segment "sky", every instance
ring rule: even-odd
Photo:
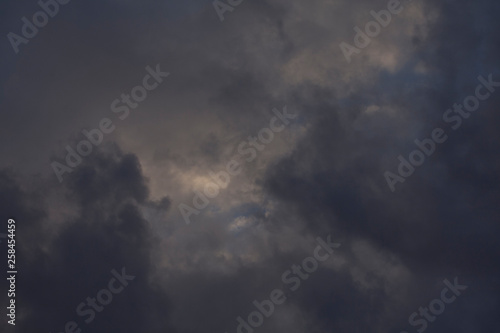
[[[500,133],[498,129],[500,98],[500,2],[491,0],[374,0],[282,0],[94,1],[60,0],[22,1],[4,0],[0,5],[0,25],[3,37],[0,47],[0,245],[4,280],[0,284],[1,332],[94,333],[108,332],[329,333],[496,332],[500,305],[500,213]],[[9,273],[7,255],[14,253],[16,274]]]

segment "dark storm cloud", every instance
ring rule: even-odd
[[[104,332],[115,330],[126,332],[148,331],[159,332],[168,328],[167,318],[170,307],[167,297],[159,292],[151,275],[154,265],[151,261],[151,252],[157,242],[148,222],[143,219],[138,205],[147,204],[148,190],[137,159],[133,154],[126,155],[111,147],[108,153],[99,152],[94,158],[90,158],[66,183],[66,187],[59,198],[61,205],[72,205],[78,213],[77,217],[55,220],[47,211],[48,198],[59,192],[55,181],[39,183],[35,190],[24,190],[9,172],[2,172],[2,212],[16,211],[19,271],[24,273],[18,276],[18,318],[25,318],[17,322],[16,329],[26,332],[35,330],[56,332],[63,331],[67,321],[75,321],[83,331]],[[114,295],[113,301],[100,312],[95,312],[95,319],[87,324],[85,320],[90,319],[89,314],[82,316],[76,313],[77,306],[89,297],[95,297],[100,290],[107,288],[113,269],[122,274],[123,266],[127,275],[136,276],[121,293]],[[168,200],[151,204],[163,209],[168,207]]]
[[[486,1],[474,3],[456,1],[447,3],[427,4],[428,10],[439,9],[439,18],[426,41],[419,42],[415,58],[423,61],[430,71],[424,83],[411,75],[400,76],[384,74],[383,87],[358,92],[363,103],[363,97],[376,95],[370,103],[384,101],[397,111],[393,113],[367,117],[373,119],[365,122],[362,132],[356,132],[352,125],[354,116],[344,125],[341,121],[337,104],[329,105],[330,113],[318,113],[310,135],[301,142],[296,152],[269,171],[267,186],[271,193],[283,200],[283,210],[293,205],[306,221],[326,220],[349,239],[366,238],[378,246],[398,255],[418,279],[425,280],[432,276],[458,275],[470,283],[469,296],[458,310],[436,325],[435,330],[465,332],[492,329],[498,325],[498,319],[492,315],[479,324],[474,316],[490,311],[491,304],[481,304],[481,288],[498,291],[498,269],[496,263],[500,258],[500,247],[495,240],[500,231],[495,208],[499,201],[498,153],[500,138],[495,124],[500,120],[495,107],[500,101],[500,95],[494,94],[468,119],[464,120],[462,128],[450,134],[450,139],[437,147],[437,152],[404,183],[398,185],[398,193],[390,193],[382,174],[389,168],[395,169],[398,165],[397,154],[407,156],[414,148],[413,139],[428,137],[432,128],[447,125],[441,119],[443,112],[474,92],[478,75],[493,73],[496,82],[500,81],[498,58],[498,21],[494,18],[499,9],[497,3]],[[368,313],[383,317],[372,310],[358,308],[358,318],[364,318],[354,326],[358,329],[366,329],[365,324],[370,322]],[[415,295],[404,302],[405,308],[414,303],[415,310],[426,298]],[[430,298],[429,283],[410,286]],[[322,106],[305,100],[303,109],[320,110]],[[408,92],[404,87],[409,80],[417,84],[417,89]],[[387,295],[381,295],[377,308],[387,303]],[[387,328],[398,321],[397,316],[391,315]],[[322,224],[312,222],[307,227],[318,230]],[[332,331],[343,326],[332,324]],[[364,107],[359,103],[358,110]]]
[[[432,128],[449,126],[441,120],[444,111],[474,92],[478,76],[492,74],[499,82],[498,3],[491,1],[414,1],[348,66],[337,44],[353,38],[352,26],[366,22],[369,11],[385,8],[388,2],[288,1],[244,1],[221,23],[210,1],[83,2],[72,1],[15,56],[6,38],[0,49],[7,65],[1,69],[3,126],[0,133],[2,166],[12,167],[0,174],[1,211],[3,221],[12,216],[18,221],[19,303],[18,332],[61,332],[68,321],[76,320],[84,332],[236,332],[237,316],[247,317],[254,308],[252,300],[264,300],[274,288],[282,288],[281,273],[311,255],[315,238],[330,235],[343,246],[337,255],[321,265],[256,332],[386,332],[415,331],[408,323],[408,316],[440,295],[444,280],[456,277],[470,287],[427,329],[444,332],[492,331],[498,325],[498,213],[495,209],[499,202],[497,106],[500,101],[500,90],[483,103],[415,173],[392,194],[385,181],[383,172],[397,168],[399,154],[406,156],[415,148],[413,139],[428,137]],[[217,199],[200,219],[187,227],[171,208],[192,197],[193,191],[207,182],[208,172],[221,170],[239,142],[268,125],[272,108],[286,105],[302,119],[282,133]],[[117,129],[60,184],[50,168],[50,160],[64,161],[64,147],[82,140],[81,129],[96,128],[100,119],[114,116],[109,103],[141,82],[147,66],[158,64],[172,75],[122,122],[116,121]],[[137,277],[88,325],[74,312],[78,304],[107,286],[113,269],[122,270]],[[19,30],[20,18],[38,10],[36,3],[6,3],[2,4],[2,32]]]

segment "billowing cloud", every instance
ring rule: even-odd
[[[222,1],[231,8],[221,21],[211,0],[185,2],[68,2],[15,53],[7,37],[0,49],[5,64],[0,72],[2,106],[0,193],[1,220],[16,220],[16,329],[20,332],[62,332],[73,320],[83,332],[238,332],[242,333],[265,332],[424,332],[492,332],[498,323],[498,243],[499,159],[498,105],[500,101],[498,21],[499,5],[493,1],[325,1]],[[40,8],[36,3],[4,4],[1,13],[4,34],[22,34],[23,15],[30,20]],[[307,274],[320,239],[329,237],[342,245]],[[149,67],[168,73],[142,99],[141,88],[153,83]],[[114,297],[106,306],[93,308],[87,297],[106,300],[106,290]],[[270,312],[257,327],[250,326],[253,311]],[[378,17],[386,17],[376,33],[365,30]],[[283,291],[284,302],[266,303],[277,289]],[[93,143],[84,132],[100,129],[103,137]],[[341,42],[358,48],[347,61]],[[53,170],[54,161],[65,168],[61,183]],[[477,109],[465,104],[469,96],[481,96]],[[180,204],[195,211],[187,225]],[[442,128],[443,143],[434,141],[432,132]],[[4,320],[0,321],[2,332],[14,329]],[[2,253],[8,250],[6,238],[0,238]],[[386,172],[397,178],[391,189]],[[129,112],[116,111],[116,99]],[[87,139],[92,152],[81,153]],[[414,141],[427,142],[427,153]],[[297,117],[277,116],[287,110]],[[293,281],[300,281],[300,287],[292,291]],[[268,307],[260,311],[254,302]],[[102,129],[114,125],[108,134]]]

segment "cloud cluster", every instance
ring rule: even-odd
[[[353,40],[353,26],[362,26],[374,18],[370,13],[387,7],[387,1],[261,0],[243,2],[221,22],[210,1],[172,2],[107,0],[68,4],[16,55],[6,37],[0,51],[5,63],[0,72],[2,119],[0,135],[0,220],[15,218],[17,231],[16,331],[62,332],[69,321],[78,322],[84,332],[236,332],[238,316],[255,311],[252,301],[268,299],[287,269],[314,253],[316,238],[329,236],[343,247],[320,265],[297,292],[283,294],[286,298],[255,332],[409,332],[408,316],[440,295],[444,280],[456,278],[468,288],[428,328],[428,332],[491,332],[497,327],[500,244],[497,206],[500,199],[498,110],[500,95],[492,94],[458,131],[449,131],[447,140],[394,193],[389,189],[383,172],[394,169],[402,152],[411,152],[434,129],[444,127],[443,112],[475,91],[478,76],[498,78],[500,5],[492,0],[410,1],[349,64],[338,44]],[[122,122],[60,183],[52,170],[51,161],[64,161],[66,146],[76,147],[101,119],[115,117],[109,102],[143,81],[146,65],[159,63],[172,74]],[[299,115],[256,156],[206,207],[195,223],[187,225],[177,207],[212,182],[210,173],[225,169],[241,143],[269,124],[273,109],[285,105]],[[111,271],[123,268],[136,278],[87,325],[75,311],[76,306],[108,285]],[[40,9],[35,3],[1,4],[3,31],[13,31],[22,16]],[[2,320],[0,330],[7,332],[12,327]]]

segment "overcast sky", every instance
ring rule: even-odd
[[[500,200],[500,3],[493,0],[382,0],[276,0],[94,1],[60,0],[25,1],[3,0],[0,5],[1,44],[0,91],[0,232],[5,236],[9,217],[16,221],[16,326],[7,323],[8,282],[1,282],[0,332],[283,333],[415,333],[494,333],[500,325],[500,215],[498,211]],[[7,276],[7,238],[0,238],[1,268]],[[86,303],[97,296],[97,306]],[[254,301],[268,308],[259,310]]]

